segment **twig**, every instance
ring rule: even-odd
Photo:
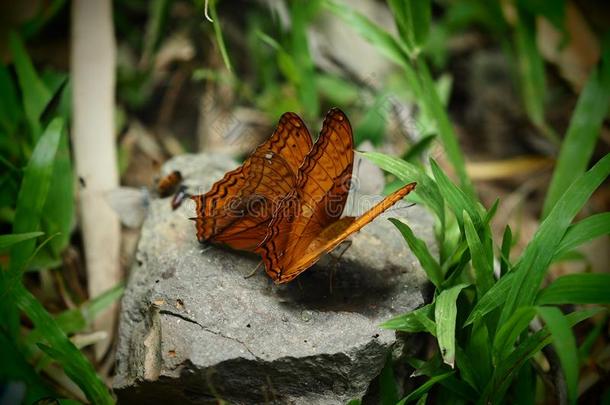
[[[120,225],[118,217],[104,198],[105,193],[117,187],[119,182],[114,132],[115,42],[113,34],[112,4],[110,0],[89,1],[75,0],[72,4],[72,33],[71,64],[73,83],[73,127],[72,136],[77,173],[87,186],[80,188],[80,210],[87,268],[89,294],[91,298],[116,285],[121,279],[119,258],[120,248]],[[94,321],[94,329],[106,331],[109,336],[113,335],[117,306],[113,305]],[[108,339],[95,345],[96,356],[100,358],[108,347]]]

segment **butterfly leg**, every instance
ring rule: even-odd
[[[339,266],[339,262],[341,258],[345,253],[352,245],[352,240],[348,239],[341,242],[341,244],[334,250],[339,250],[339,247],[343,247],[342,251],[336,256],[334,255],[334,251],[328,254],[332,257],[332,263],[330,268],[329,287],[329,291],[332,296],[332,285],[333,277],[335,272]]]
[[[250,278],[255,275],[263,262],[262,260],[261,260],[252,272],[245,276],[244,275],[244,279],[246,279]]]

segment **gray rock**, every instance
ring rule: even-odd
[[[370,383],[379,373],[389,352],[397,341],[396,333],[378,327],[383,320],[422,306],[427,285],[425,275],[398,232],[388,220],[379,218],[352,237],[353,243],[335,266],[328,257],[287,285],[276,286],[261,269],[253,278],[243,278],[260,262],[256,256],[214,247],[203,247],[197,242],[193,222],[186,219],[194,215],[194,207],[190,200],[173,212],[168,199],[152,200],[143,228],[134,265],[122,304],[114,389],[122,403],[151,403],[171,401],[178,403],[217,403],[218,397],[237,404],[270,403],[311,404],[339,404],[364,395]],[[236,163],[220,156],[188,155],[175,158],[164,166],[164,171],[180,170],[190,191],[194,193],[204,192]],[[402,216],[420,237],[434,246],[432,219],[420,206],[396,208],[383,216]],[[359,204],[352,211],[365,209]]]

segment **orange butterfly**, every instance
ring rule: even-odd
[[[225,244],[234,249],[252,251],[259,246],[266,236],[268,226],[277,203],[294,189],[298,170],[312,146],[311,137],[305,125],[298,115],[288,112],[282,115],[276,129],[270,138],[256,149],[240,167],[225,174],[222,180],[215,183],[207,193],[190,197],[196,202],[196,223],[198,241]]]
[[[314,146],[302,155],[303,159],[297,166],[298,154],[289,156],[285,148],[269,149],[269,143],[290,145],[305,137],[311,146],[310,134],[296,114],[288,113],[284,114],[275,132],[269,141],[259,147],[241,167],[229,173],[205,195],[193,197],[197,203],[197,232],[199,240],[224,243],[234,248],[253,251],[261,255],[268,275],[277,283],[287,283],[318,261],[324,253],[328,253],[354,232],[359,230],[414,189],[416,184],[411,183],[396,191],[359,217],[341,217],[349,192],[354,157],[352,129],[345,114],[335,107],[329,111],[324,121],[322,131]],[[237,210],[237,216],[213,211],[218,207],[227,207],[228,195],[241,188],[237,197],[238,205],[257,199],[266,202],[269,209],[261,214]],[[287,120],[300,131],[287,131],[281,122]],[[286,149],[303,151],[297,145]],[[304,147],[308,142],[301,142]]]

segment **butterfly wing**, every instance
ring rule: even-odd
[[[384,199],[362,215],[356,218],[352,217],[345,217],[327,227],[315,238],[310,243],[301,255],[290,257],[291,262],[279,264],[282,265],[281,272],[276,280],[279,283],[285,283],[290,281],[311,266],[316,263],[323,254],[331,251],[349,236],[358,231],[408,194],[415,188],[416,183],[411,183],[404,186]]]
[[[351,126],[345,114],[338,109],[331,109],[325,118],[319,138],[305,159],[298,173],[295,191],[286,196],[280,203],[269,226],[265,240],[256,251],[262,256],[268,273],[275,281],[283,280],[283,269],[291,259],[303,253],[309,245],[321,232],[340,218],[348,196],[353,164],[353,138]]]
[[[311,136],[302,120],[295,113],[284,113],[281,118],[272,136],[255,150],[251,156],[238,168],[229,172],[206,193],[191,197],[196,203],[196,222],[197,236],[200,242],[222,243],[237,249],[252,250],[263,240],[275,206],[283,197],[294,189],[298,170],[312,146]]]

